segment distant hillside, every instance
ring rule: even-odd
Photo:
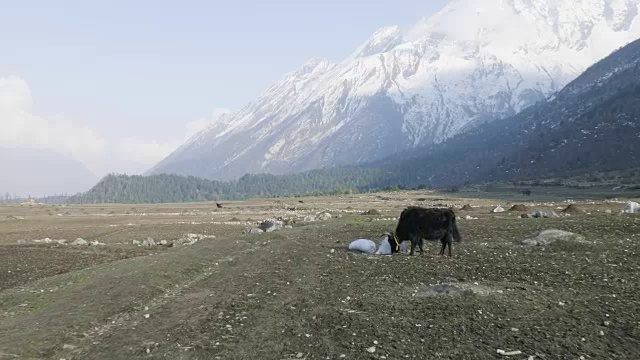
[[[503,181],[519,181],[543,178],[559,178],[618,170],[640,169],[640,39],[619,50],[592,67],[562,90],[552,99],[538,104],[511,118],[491,121],[477,126],[440,144],[424,149],[419,153],[413,150],[410,160],[403,153],[372,165],[367,168],[344,168],[317,170],[286,176],[262,175],[247,175],[236,181],[222,182],[166,174],[149,176],[108,176],[86,193],[72,198],[71,202],[95,203],[100,202],[140,203],[199,201],[218,199],[243,199],[249,197],[321,193],[336,191],[363,191],[397,185],[412,187],[424,186],[437,187],[475,183]],[[396,160],[403,155],[405,160]],[[634,170],[629,175],[636,176]]]
[[[362,190],[364,185],[378,182],[383,176],[382,170],[376,169],[345,169],[318,170],[287,176],[263,175],[246,175],[236,181],[222,182],[193,177],[187,177],[165,174],[145,176],[108,175],[90,190],[69,199],[68,203],[153,203],[190,202],[220,200],[232,200],[245,199],[250,197],[283,196],[299,194],[342,193]]]
[[[25,197],[29,195],[36,197],[68,193],[75,193],[87,190],[100,179],[92,173],[81,163],[67,156],[51,150],[22,148],[0,148],[0,194],[10,193],[19,197]]]

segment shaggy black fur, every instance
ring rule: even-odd
[[[410,255],[413,255],[416,245],[419,246],[420,252],[423,253],[423,240],[434,241],[440,240],[442,244],[440,255],[444,255],[446,247],[448,246],[448,255],[452,257],[452,241],[460,242],[462,238],[457,228],[456,224],[455,213],[450,209],[410,207],[402,212],[394,234],[389,239],[393,253],[398,252],[400,243],[407,240],[411,241],[411,248]]]

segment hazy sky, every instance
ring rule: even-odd
[[[442,8],[448,0],[278,1],[237,0],[233,1],[89,1],[18,1],[0,0],[0,146],[50,147],[69,154],[84,163],[97,175],[113,172],[142,172],[178,146],[191,134],[224,109],[238,110],[286,73],[296,69],[312,56],[323,57],[335,63],[346,57],[378,28],[389,25],[399,25],[404,28]]]

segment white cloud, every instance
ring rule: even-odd
[[[154,165],[163,159],[176,149],[182,144],[182,140],[178,140],[164,143],[153,140],[149,141],[141,140],[134,137],[120,139],[117,145],[117,150],[121,157],[128,157],[128,160],[139,165],[148,167]]]
[[[161,141],[140,138],[136,136],[107,140],[85,124],[75,122],[62,116],[45,117],[34,114],[32,108],[33,100],[29,86],[24,80],[16,76],[0,77],[0,146],[50,149],[67,154],[84,164],[97,175],[102,176],[109,172],[126,173],[141,173],[147,170],[167,156],[194,134],[221,120],[222,115],[229,114],[227,109],[215,109],[210,116],[187,123],[185,127],[185,132],[168,141]]]
[[[75,123],[61,116],[56,116],[49,119],[33,114],[31,110],[32,102],[31,92],[26,82],[15,76],[0,78],[0,145],[17,147],[24,146],[37,148],[54,149],[70,155],[83,163],[87,164],[103,153],[106,142],[91,129],[84,125]]]

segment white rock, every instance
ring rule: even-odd
[[[328,220],[332,218],[332,216],[331,214],[327,212],[324,212],[317,215],[317,217],[318,220]]]
[[[375,345],[370,347],[365,350],[369,353],[375,353],[376,349]]]
[[[72,245],[88,245],[88,242],[85,240],[81,238],[78,238],[72,242]]]
[[[521,355],[522,353],[522,352],[517,350],[515,351],[507,351],[499,349],[497,349],[497,353],[500,355],[507,356],[512,356]]]
[[[498,206],[496,207],[491,211],[494,213],[500,213],[505,212],[505,210],[502,206]]]
[[[154,239],[150,237],[147,238],[147,239],[143,241],[141,245],[144,246],[150,247],[152,246],[156,246],[156,243]]]
[[[626,213],[640,213],[640,204],[636,202],[629,201],[626,205],[624,211]]]
[[[533,238],[526,239],[521,242],[524,245],[546,245],[552,243],[556,241],[569,241],[584,242],[585,240],[584,236],[566,231],[552,229],[542,231],[539,235]]]

